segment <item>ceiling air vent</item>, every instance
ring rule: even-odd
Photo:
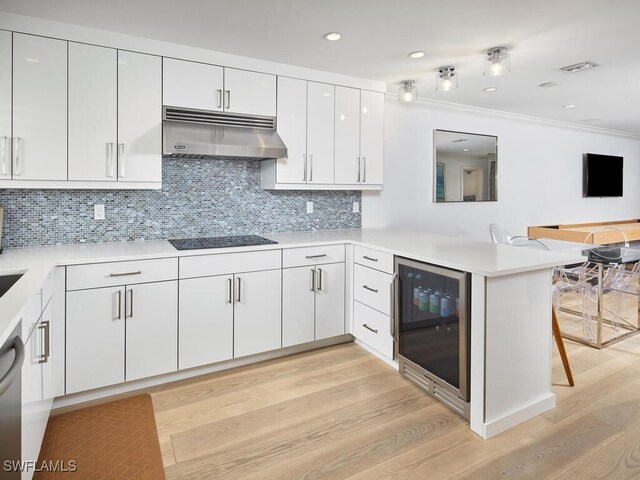
[[[163,120],[168,121],[191,123],[220,126],[255,128],[271,130],[276,130],[276,117],[271,117],[250,115],[236,114],[224,112],[219,112],[171,107],[163,107]]]
[[[571,73],[579,72],[593,68],[600,66],[598,64],[588,61],[587,61],[563,67],[559,70],[566,72]]]

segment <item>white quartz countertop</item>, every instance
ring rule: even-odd
[[[19,320],[21,311],[27,300],[40,286],[52,268],[57,266],[127,260],[229,253],[253,250],[267,250],[336,243],[351,243],[381,250],[392,254],[489,277],[514,274],[583,261],[583,257],[573,254],[544,251],[500,245],[427,233],[390,228],[377,228],[267,234],[261,235],[279,243],[259,246],[177,251],[167,240],[98,243],[94,244],[74,244],[54,246],[7,249],[0,257],[0,275],[25,272],[24,276],[0,299],[0,345],[2,345]]]

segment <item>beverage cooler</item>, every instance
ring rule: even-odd
[[[469,400],[470,302],[470,274],[468,273],[396,257],[395,262],[396,281],[395,288],[395,317],[396,353],[401,374],[466,418],[469,416]]]

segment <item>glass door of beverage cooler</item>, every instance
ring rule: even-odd
[[[398,355],[411,362],[450,386],[454,392],[467,402],[469,386],[468,376],[469,348],[469,309],[468,296],[470,277],[468,273],[457,271],[396,257],[396,272],[398,276],[396,286],[396,319],[397,351]]]

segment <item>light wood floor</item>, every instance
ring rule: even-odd
[[[556,351],[552,378],[558,398],[558,407],[486,442],[469,430],[467,422],[402,378],[396,371],[352,342],[165,386],[151,392],[167,479],[264,479],[317,478],[370,480],[375,479],[550,479],[640,479],[640,334],[601,351],[567,341],[567,348],[577,386],[568,388]]]

